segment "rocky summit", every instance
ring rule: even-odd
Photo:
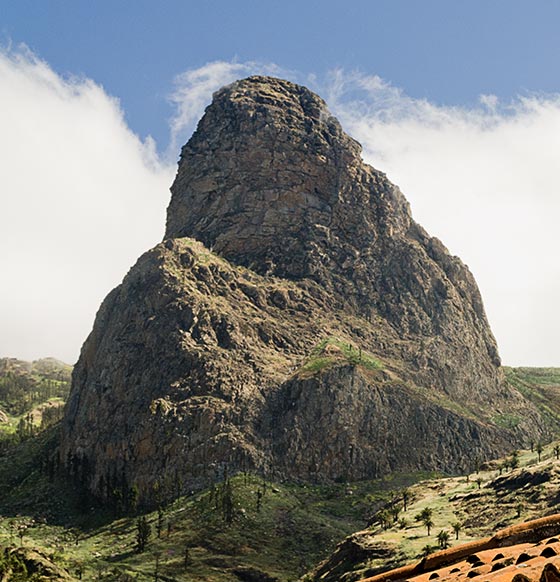
[[[479,290],[468,268],[413,220],[405,196],[379,171],[362,162],[360,144],[346,135],[321,98],[302,86],[272,77],[250,77],[218,90],[182,153],[168,211],[165,241],[143,255],[103,303],[74,371],[72,390],[63,425],[60,449],[61,461],[102,498],[118,487],[135,488],[147,503],[155,490],[171,495],[201,487],[224,474],[244,470],[262,471],[274,478],[316,481],[372,478],[394,471],[429,469],[453,472],[472,467],[476,462],[545,435],[546,428],[534,407],[503,381],[497,347],[486,318]]]

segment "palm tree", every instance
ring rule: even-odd
[[[450,536],[448,532],[444,530],[442,530],[438,533],[437,537],[439,544],[440,548],[445,549],[449,546],[449,538]]]
[[[426,507],[420,512],[419,516],[420,520],[422,520],[429,517],[432,517],[433,513],[433,509],[428,507]]]
[[[402,491],[403,507],[403,509],[406,513],[407,509],[407,504],[410,498],[410,493],[409,489],[405,488]],[[560,448],[559,446],[559,450],[560,452]]]
[[[431,516],[427,516],[422,519],[423,523],[427,529],[427,535],[430,536],[430,532],[431,528],[434,524],[433,520],[432,520]]]
[[[428,531],[428,537],[430,534],[430,529],[434,524],[432,518],[433,512],[433,508],[425,507],[422,511],[415,515],[415,521],[421,522],[427,527]]]
[[[425,558],[432,553],[433,553],[434,549],[434,547],[429,544],[426,544],[422,549],[421,553],[421,557]]]
[[[461,524],[458,522],[454,522],[452,525],[453,530],[456,536],[456,540],[458,540],[459,534],[462,528]]]

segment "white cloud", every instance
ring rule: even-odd
[[[0,52],[0,201],[0,255],[2,259],[2,277],[0,309],[0,353],[28,359],[52,354],[72,363],[91,327],[95,312],[106,293],[119,282],[140,253],[158,242],[163,234],[168,191],[176,168],[160,164],[152,140],[141,141],[126,125],[118,101],[108,96],[100,86],[88,79],[63,79],[30,52],[23,49]]]
[[[162,163],[150,138],[142,142],[126,125],[118,102],[90,79],[63,79],[30,53],[22,51],[0,53],[0,255],[3,259],[0,310],[0,354],[31,358],[52,354],[72,362],[91,326],[95,311],[110,288],[117,284],[139,255],[161,239],[175,166]],[[414,217],[468,264],[478,280],[505,364],[560,365],[555,329],[560,328],[560,313],[555,304],[560,293],[559,230],[555,222],[560,213],[560,179],[557,171],[560,153],[560,96],[530,96],[505,104],[492,95],[483,95],[474,107],[446,107],[412,98],[377,76],[366,76],[356,72],[335,71],[324,81],[310,75],[305,82],[322,94],[349,134],[363,143],[365,159],[384,172],[401,187],[411,203]],[[190,135],[215,89],[250,74],[272,74],[298,80],[298,76],[272,64],[215,62],[179,75],[171,100],[177,111],[170,123],[169,159],[176,159],[179,147]]]
[[[273,63],[265,64],[257,62],[246,62],[242,63],[221,61],[214,61],[199,68],[187,70],[175,78],[175,89],[169,99],[174,106],[176,113],[170,123],[171,137],[169,149],[171,156],[176,154],[193,132],[206,106],[210,103],[212,94],[220,88],[233,82],[238,79],[253,75],[289,76],[288,72]]]
[[[560,347],[557,341],[557,331],[560,327],[560,310],[556,307],[560,292],[560,231],[558,224],[560,203],[560,95],[519,97],[505,106],[493,95],[480,96],[480,105],[469,108],[437,106],[426,101],[412,99],[377,77],[336,71],[326,85],[331,110],[339,117],[346,130],[364,146],[364,158],[400,186],[410,202],[414,216],[431,234],[437,236],[469,265],[479,284],[504,363],[514,365],[560,365]]]

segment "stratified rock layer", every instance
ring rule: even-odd
[[[134,484],[145,497],[156,483],[171,482],[175,493],[219,477],[223,470],[261,469],[280,477],[314,480],[367,478],[398,470],[433,469],[456,471],[543,432],[538,415],[519,393],[503,386],[496,344],[488,325],[477,285],[466,267],[412,220],[406,198],[385,176],[361,161],[359,144],[346,135],[321,99],[303,87],[277,79],[254,76],[218,91],[190,141],[183,149],[169,207],[165,241],[141,257],[118,288],[104,301],[77,365],[63,429],[61,453],[68,466],[83,473],[90,486],[103,496],[109,483]]]

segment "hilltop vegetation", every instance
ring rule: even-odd
[[[58,422],[62,417],[64,404],[69,394],[72,367],[53,358],[47,358],[30,362],[9,358],[0,358],[0,451],[7,448]]]

